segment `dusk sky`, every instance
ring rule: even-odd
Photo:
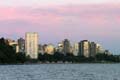
[[[87,39],[91,41],[94,41],[101,44],[106,49],[108,49],[115,54],[120,54],[120,0],[0,0],[0,37],[2,37],[16,39],[20,37],[24,37],[25,32],[38,32],[40,37],[40,43],[53,43],[53,44],[57,43],[66,38],[67,38],[73,42],[78,42],[82,40]]]

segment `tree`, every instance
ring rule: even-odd
[[[12,46],[9,46],[9,45],[5,43],[5,39],[3,38],[1,38],[0,41],[0,59],[1,63],[16,63],[16,55],[15,51],[14,51]]]

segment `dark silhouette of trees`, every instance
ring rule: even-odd
[[[4,38],[0,38],[0,64],[11,64],[20,63],[24,63],[26,60],[25,54],[20,53],[16,53],[12,46],[9,46],[8,43],[6,43]]]
[[[1,38],[0,41],[0,63],[16,63],[16,54],[14,50],[13,51],[13,47],[12,47],[5,43],[5,42],[4,38]]]
[[[46,53],[44,54],[39,54],[39,59],[38,57],[39,61],[44,62],[48,62],[46,61],[51,62],[64,62],[62,63],[66,62],[79,63],[89,63],[104,62],[120,62],[120,60],[119,56],[115,55],[117,56],[113,55],[111,55],[103,53],[99,53],[94,57],[87,57],[89,58],[82,56],[75,56],[71,53],[66,53],[66,55],[63,54],[59,52],[56,52],[52,55]]]
[[[115,62],[120,62],[120,59],[118,55],[116,56],[117,55],[113,55],[102,53],[104,54],[98,53],[96,56],[96,60],[98,61],[102,61]]]
[[[28,60],[30,60],[26,57],[25,53],[22,53],[20,52],[16,54],[16,61],[19,63],[23,63],[27,61]]]

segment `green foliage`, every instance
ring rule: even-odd
[[[17,57],[16,61],[17,59],[18,63],[23,63],[27,61],[27,58],[25,54],[26,53],[22,53],[20,52],[16,54],[16,59]]]
[[[16,53],[12,46],[9,46],[6,42],[5,44],[5,40],[6,39],[2,38],[0,40],[0,64],[11,64],[20,63],[24,63],[26,60],[25,54],[20,53]]]
[[[120,60],[119,56],[109,55],[104,53],[100,53],[99,55],[99,53],[94,57],[87,57],[89,58],[82,56],[75,56],[71,53],[68,53],[65,55],[61,53],[57,52],[55,52],[54,55],[46,54],[48,53],[43,54],[39,54],[39,56],[38,60],[42,62],[64,62],[62,63],[66,62],[79,63],[89,63],[104,62],[120,62]]]
[[[0,62],[3,63],[16,63],[16,56],[15,52],[12,47],[6,44],[4,38],[1,38],[0,41]]]
[[[102,61],[106,62],[104,61],[111,62],[120,62],[120,60],[119,56],[111,55],[103,53],[101,54],[102,53],[98,53],[96,56],[96,60],[98,61]]]

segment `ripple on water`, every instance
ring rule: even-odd
[[[120,80],[120,70],[119,68],[120,64],[42,64],[38,65],[1,65],[0,68],[0,80]]]

